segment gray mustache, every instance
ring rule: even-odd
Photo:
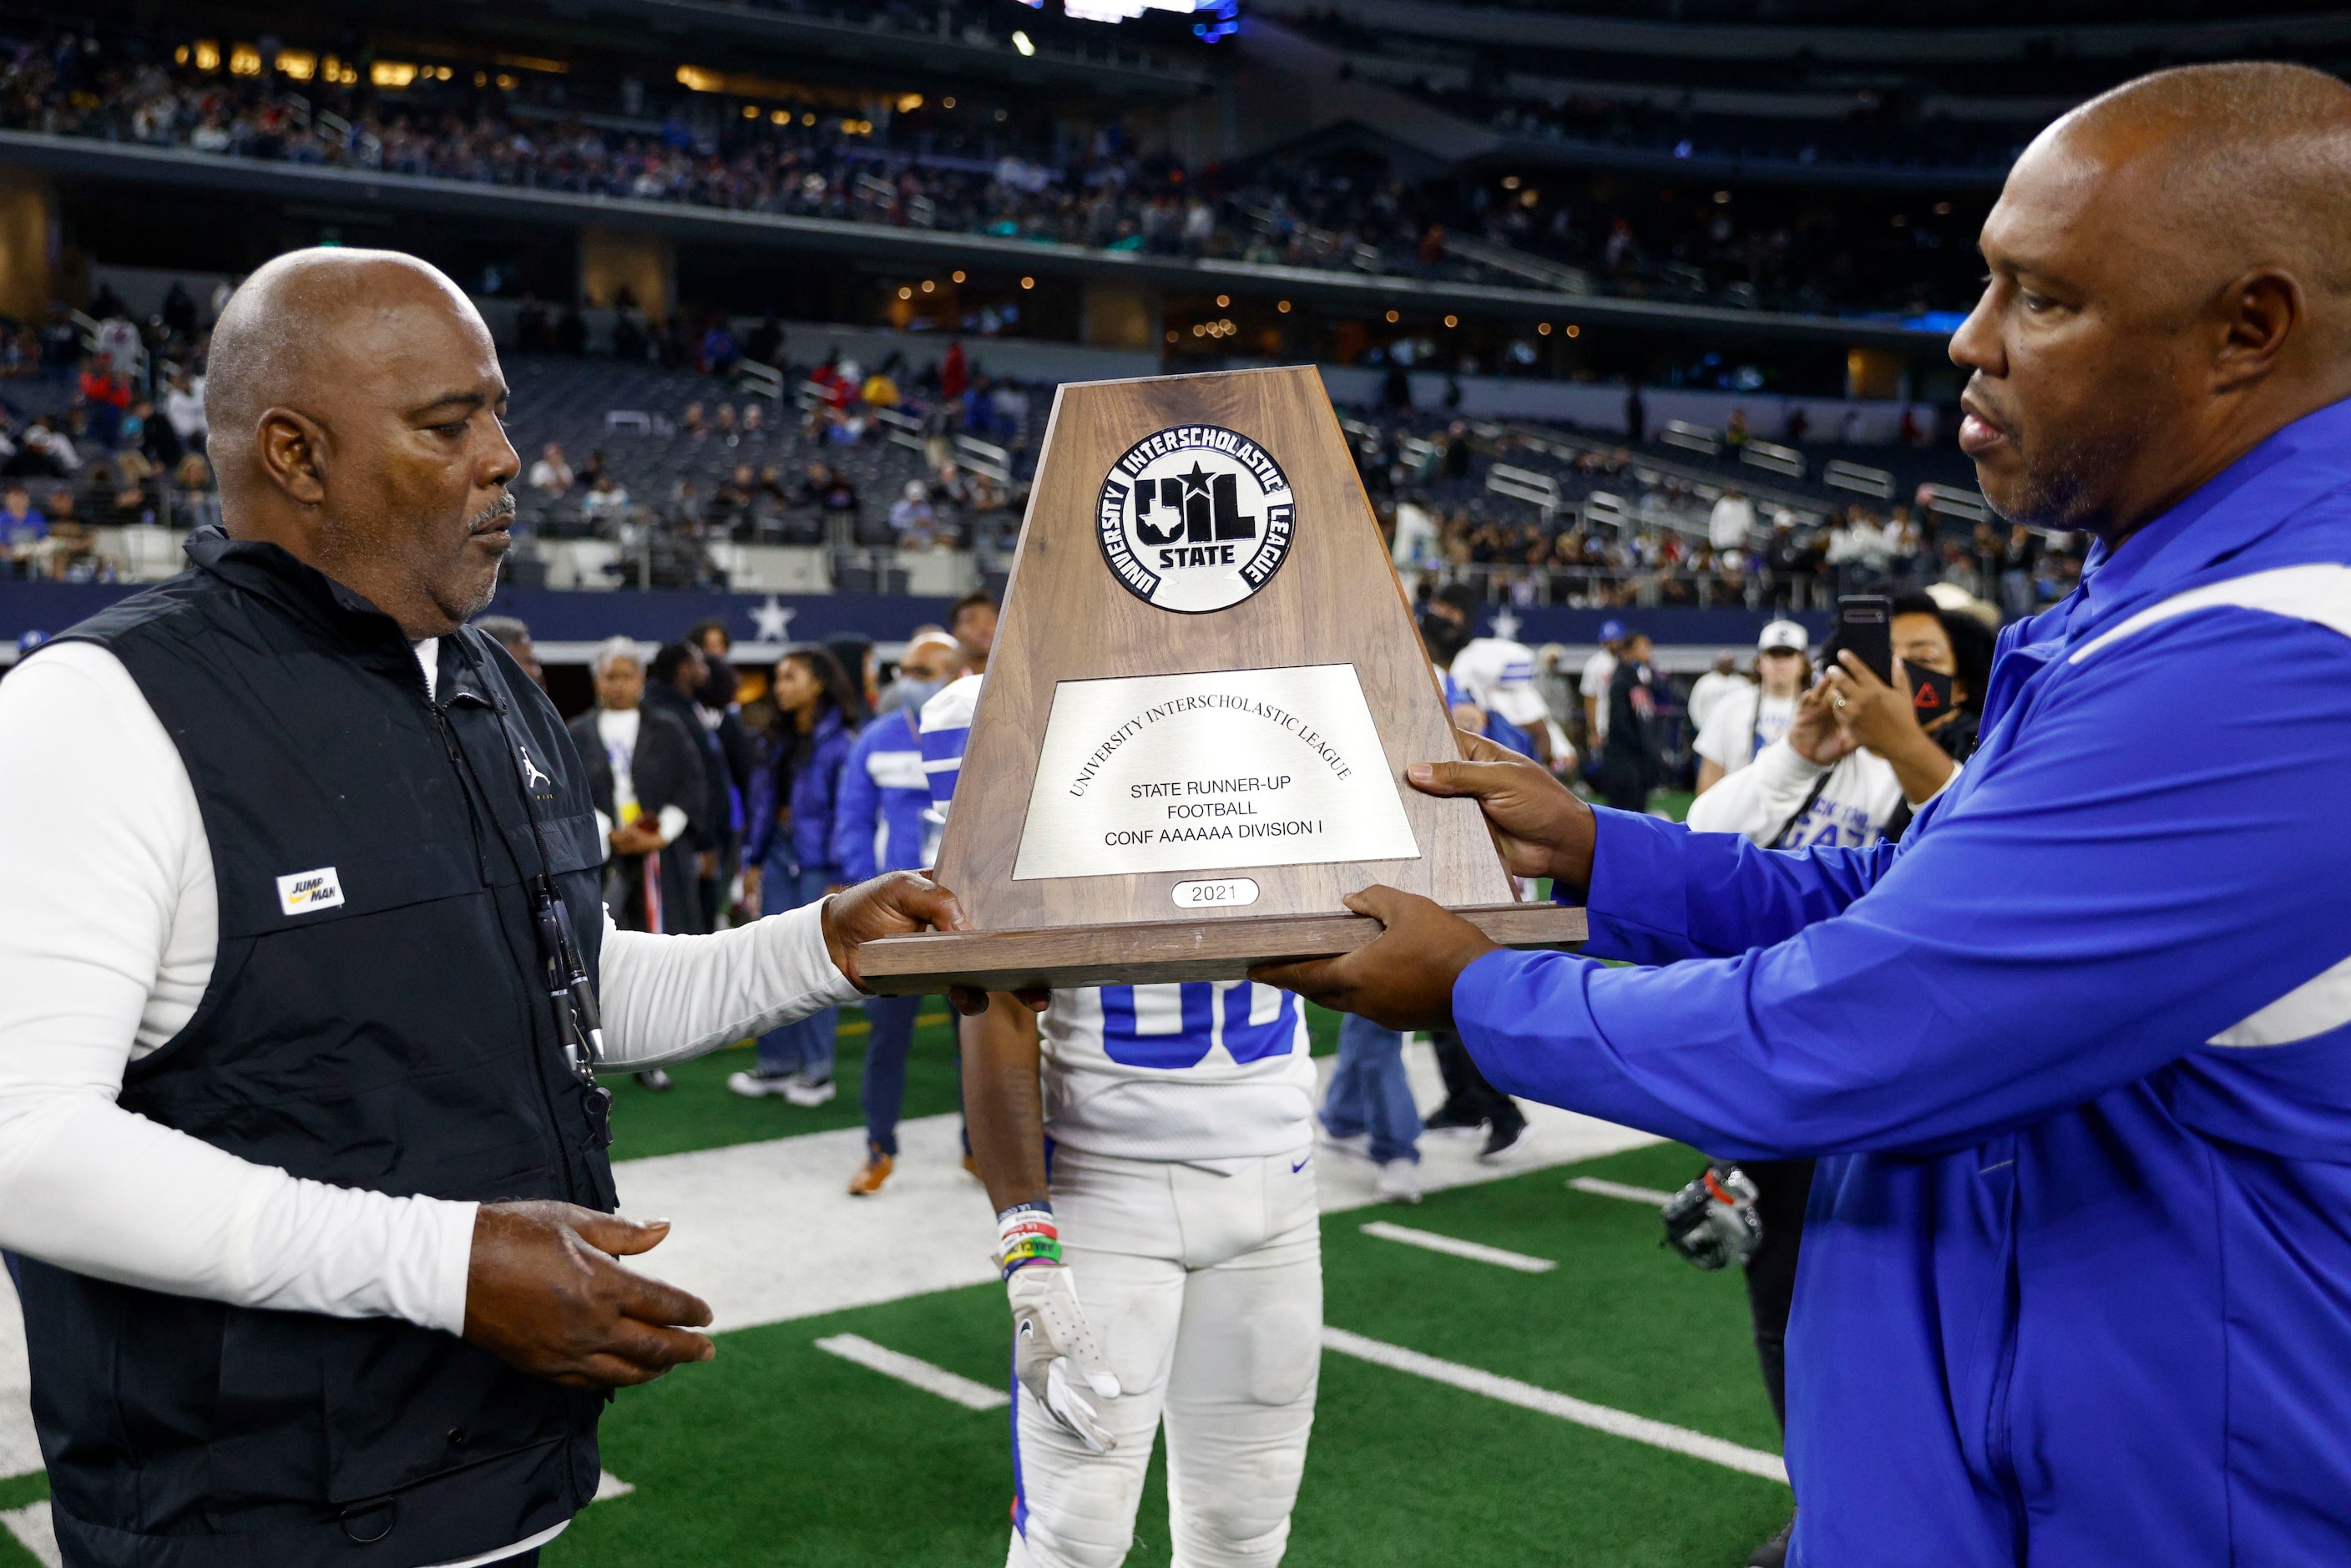
[[[481,532],[492,528],[501,519],[510,519],[517,512],[517,502],[510,491],[502,495],[499,499],[468,520],[467,527],[469,532]]]

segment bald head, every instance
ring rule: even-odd
[[[421,317],[450,319],[489,338],[472,303],[444,273],[419,259],[395,252],[316,246],[279,256],[253,273],[232,295],[212,332],[204,399],[211,450],[225,493],[242,486],[261,415],[275,404],[326,412],[352,373]]]
[[[2351,394],[2351,88],[2322,73],[2286,64],[2238,64],[2171,69],[2137,79],[2088,102],[2047,128],[2019,160],[1985,225],[1980,245],[1991,272],[1985,294],[1950,345],[1952,360],[1970,371],[1960,435],[1989,499],[2011,519],[2095,531],[2116,545],[2293,420]]]
[[[2243,62],[2181,68],[2145,76],[2094,99],[2054,123],[2041,140],[2112,172],[2129,172],[2147,182],[2150,217],[2158,217],[2168,254],[2193,264],[2194,275],[2175,280],[2183,287],[2219,283],[2263,263],[2286,266],[2330,314],[2351,298],[2351,87],[2324,72],[2291,64]]]
[[[486,605],[509,536],[516,458],[500,424],[507,392],[489,332],[470,301],[442,272],[413,257],[390,252],[319,247],[282,256],[256,271],[234,293],[214,331],[204,400],[226,527],[234,537],[273,541],[375,601],[415,637],[444,634]]]

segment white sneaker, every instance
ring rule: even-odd
[[[1416,1161],[1400,1157],[1384,1162],[1379,1166],[1375,1187],[1375,1197],[1382,1202],[1416,1205],[1423,1201]]]
[[[1369,1159],[1370,1135],[1368,1132],[1344,1136],[1332,1134],[1318,1117],[1316,1123],[1317,1144],[1334,1153],[1360,1159]]]
[[[735,1094],[750,1098],[760,1098],[789,1094],[790,1086],[798,1081],[797,1073],[767,1073],[755,1071],[747,1071],[732,1073],[726,1081],[726,1088]]]
[[[786,1082],[782,1092],[789,1103],[797,1107],[810,1108],[820,1106],[833,1100],[837,1093],[837,1085],[831,1078],[813,1082],[800,1077],[796,1076]]]

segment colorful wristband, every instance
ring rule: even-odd
[[[1050,1202],[1040,1201],[1014,1205],[999,1213],[999,1266],[1006,1280],[1020,1268],[1037,1262],[1061,1263],[1061,1242]]]

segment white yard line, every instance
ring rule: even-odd
[[[855,1334],[840,1334],[816,1339],[815,1347],[975,1411],[984,1412],[1006,1408],[1011,1403],[1007,1393],[886,1347]]]
[[[637,1489],[634,1485],[622,1480],[608,1471],[600,1471],[599,1487],[590,1502],[601,1502],[632,1495]]]
[[[1601,1178],[1578,1176],[1570,1178],[1565,1184],[1569,1188],[1598,1196],[1640,1203],[1660,1206],[1671,1200],[1673,1195],[1664,1191]]]
[[[46,1501],[0,1513],[0,1525],[30,1552],[42,1568],[62,1568],[62,1555],[55,1532],[49,1504]]]
[[[852,1198],[845,1185],[865,1156],[863,1128],[854,1127],[684,1154],[622,1161],[614,1170],[625,1213],[673,1220],[671,1237],[636,1265],[709,1301],[720,1333],[829,1313],[997,1280],[995,1220],[982,1188],[960,1168],[959,1118],[947,1113],[904,1122],[895,1174],[880,1195]],[[1526,1103],[1530,1129],[1503,1159],[1490,1164],[1476,1159],[1477,1139],[1430,1135],[1421,1139],[1423,1188],[1431,1191],[1498,1180],[1655,1144],[1656,1137],[1566,1112]],[[0,1479],[37,1470],[41,1463],[28,1409],[29,1373],[16,1298],[0,1275]],[[1367,1161],[1318,1152],[1314,1161],[1320,1205],[1325,1213],[1373,1207],[1377,1170]],[[1406,1071],[1419,1105],[1433,1109],[1444,1093],[1429,1047],[1417,1041],[1405,1049]],[[778,1106],[779,1134],[795,1125],[791,1112]],[[1316,1063],[1326,1082],[1333,1058]],[[629,1146],[623,1121],[619,1149]]]
[[[1528,1273],[1546,1273],[1557,1268],[1556,1261],[1384,1221],[1372,1221],[1359,1227],[1362,1233],[1379,1239],[1421,1248],[1428,1250]]]
[[[1526,1383],[1326,1326],[1322,1333],[1325,1349],[1656,1448],[1687,1456],[1786,1485],[1789,1481],[1782,1458],[1672,1425],[1583,1401]]]

